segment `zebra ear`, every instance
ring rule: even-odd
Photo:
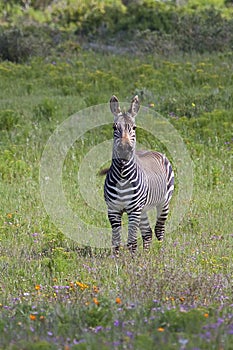
[[[117,97],[113,95],[110,100],[110,109],[114,116],[117,117],[121,111],[120,109],[119,102]]]
[[[128,112],[133,118],[136,117],[137,114],[140,108],[140,105],[139,100],[137,95],[132,99],[130,108]]]

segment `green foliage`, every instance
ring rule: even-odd
[[[17,179],[27,178],[31,176],[31,170],[30,166],[26,163],[24,159],[22,159],[18,158],[18,155],[16,150],[14,146],[10,149],[6,149],[2,151],[0,151],[0,160],[1,158],[0,166],[0,177],[1,179],[11,183]]]
[[[6,110],[1,110],[0,113],[0,131],[4,130],[9,131],[17,127],[20,118],[19,113],[13,110],[8,109]]]
[[[180,6],[173,1],[168,2],[144,0],[140,1],[103,1],[99,0],[85,1],[81,0],[77,1],[73,0],[68,2],[64,1],[52,2],[48,1],[30,2],[25,7],[25,3],[9,3],[4,12],[6,16],[1,20],[4,24],[0,32],[1,59],[17,62],[28,60],[31,56],[40,55],[46,57],[53,49],[60,50],[62,56],[65,47],[64,40],[71,42],[70,49],[77,50],[77,42],[83,43],[84,37],[86,46],[93,44],[98,48],[100,41],[106,45],[108,50],[122,51],[122,46],[124,51],[136,52],[153,51],[157,53],[173,54],[178,51],[189,52],[195,51],[200,53],[207,52],[223,51],[232,46],[233,38],[233,30],[232,9],[220,1],[190,1]],[[113,48],[113,44],[121,48]]]
[[[22,24],[18,24],[15,26],[10,26],[10,28],[0,27],[0,45],[1,49],[0,54],[0,59],[18,63],[27,61],[29,59],[33,56],[46,56],[51,51],[51,47],[54,45],[54,41],[56,36],[56,31],[50,29],[45,26],[40,26],[39,24],[27,26]]]
[[[46,98],[39,104],[34,108],[34,116],[35,120],[40,121],[48,121],[56,117],[57,107],[54,101],[47,98]]]
[[[34,342],[21,341],[18,345],[13,345],[11,348],[11,350],[16,350],[20,349],[23,350],[55,350],[56,348],[56,346],[46,341],[42,341]]]

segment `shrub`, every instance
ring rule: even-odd
[[[26,27],[15,27],[8,29],[0,28],[0,45],[1,49],[0,54],[0,59],[9,61],[17,63],[25,62],[31,57],[36,55],[41,56],[47,56],[53,46],[57,45],[60,38],[57,32],[45,26],[39,26],[34,24],[33,26]]]
[[[15,127],[18,123],[19,119],[19,115],[18,112],[15,111],[10,109],[5,109],[7,110],[1,110],[0,113],[0,131],[3,130],[9,131]]]
[[[35,119],[39,121],[44,120],[50,121],[52,118],[56,116],[57,107],[54,101],[46,98],[39,104],[34,108],[34,115]]]

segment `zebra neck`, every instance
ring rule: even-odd
[[[136,164],[135,160],[135,156],[134,156],[129,160],[117,159],[113,159],[112,164],[112,165],[114,169],[117,173],[119,177],[123,178],[127,178],[130,177],[131,173],[135,171]]]

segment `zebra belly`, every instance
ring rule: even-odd
[[[119,182],[115,188],[114,192],[110,193],[106,189],[105,198],[106,202],[109,208],[112,209],[122,211],[129,212],[133,210],[138,210],[143,208],[146,202],[146,198],[147,198],[145,190],[139,186],[135,186],[135,184],[128,183],[123,185]]]
[[[147,211],[163,204],[166,202],[167,185],[165,176],[162,174],[159,175],[157,173],[155,176],[150,178],[149,181],[149,190],[147,194],[147,198],[143,211]]]

